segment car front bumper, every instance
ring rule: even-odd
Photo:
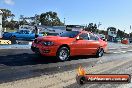
[[[36,53],[40,53],[39,48],[38,48],[31,46],[31,50]]]
[[[57,51],[59,47],[57,46],[46,46],[36,45],[38,46],[32,45],[31,48],[31,50],[37,54],[41,54],[43,56],[56,56]]]

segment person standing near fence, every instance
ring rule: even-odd
[[[36,25],[35,28],[35,38],[37,38],[39,33],[39,31]]]

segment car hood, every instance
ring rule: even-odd
[[[37,40],[42,41],[58,41],[56,40],[62,41],[69,40],[73,40],[73,38],[66,37],[54,36],[46,36],[42,37],[38,37]]]

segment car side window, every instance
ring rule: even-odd
[[[18,33],[23,34],[23,30],[19,30],[21,31]]]
[[[96,35],[96,39],[98,42],[99,39]]]
[[[21,33],[24,34],[29,34],[29,31],[25,30],[21,30]]]
[[[90,38],[90,40],[98,40],[100,39],[96,36],[92,34],[89,34]]]
[[[87,33],[82,33],[82,34],[78,36],[82,38],[85,40],[89,40],[89,38]]]
[[[25,31],[25,34],[29,34],[29,31]]]

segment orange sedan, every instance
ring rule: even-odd
[[[56,56],[58,60],[63,61],[68,60],[70,56],[85,55],[97,55],[95,56],[99,57],[103,56],[104,53],[107,49],[107,42],[102,40],[96,35],[92,33],[84,31],[70,31],[66,32],[58,36],[49,36],[39,37],[32,42],[31,50],[37,54],[44,56]]]
[[[121,43],[124,44],[129,44],[129,40],[126,38],[122,40]]]

